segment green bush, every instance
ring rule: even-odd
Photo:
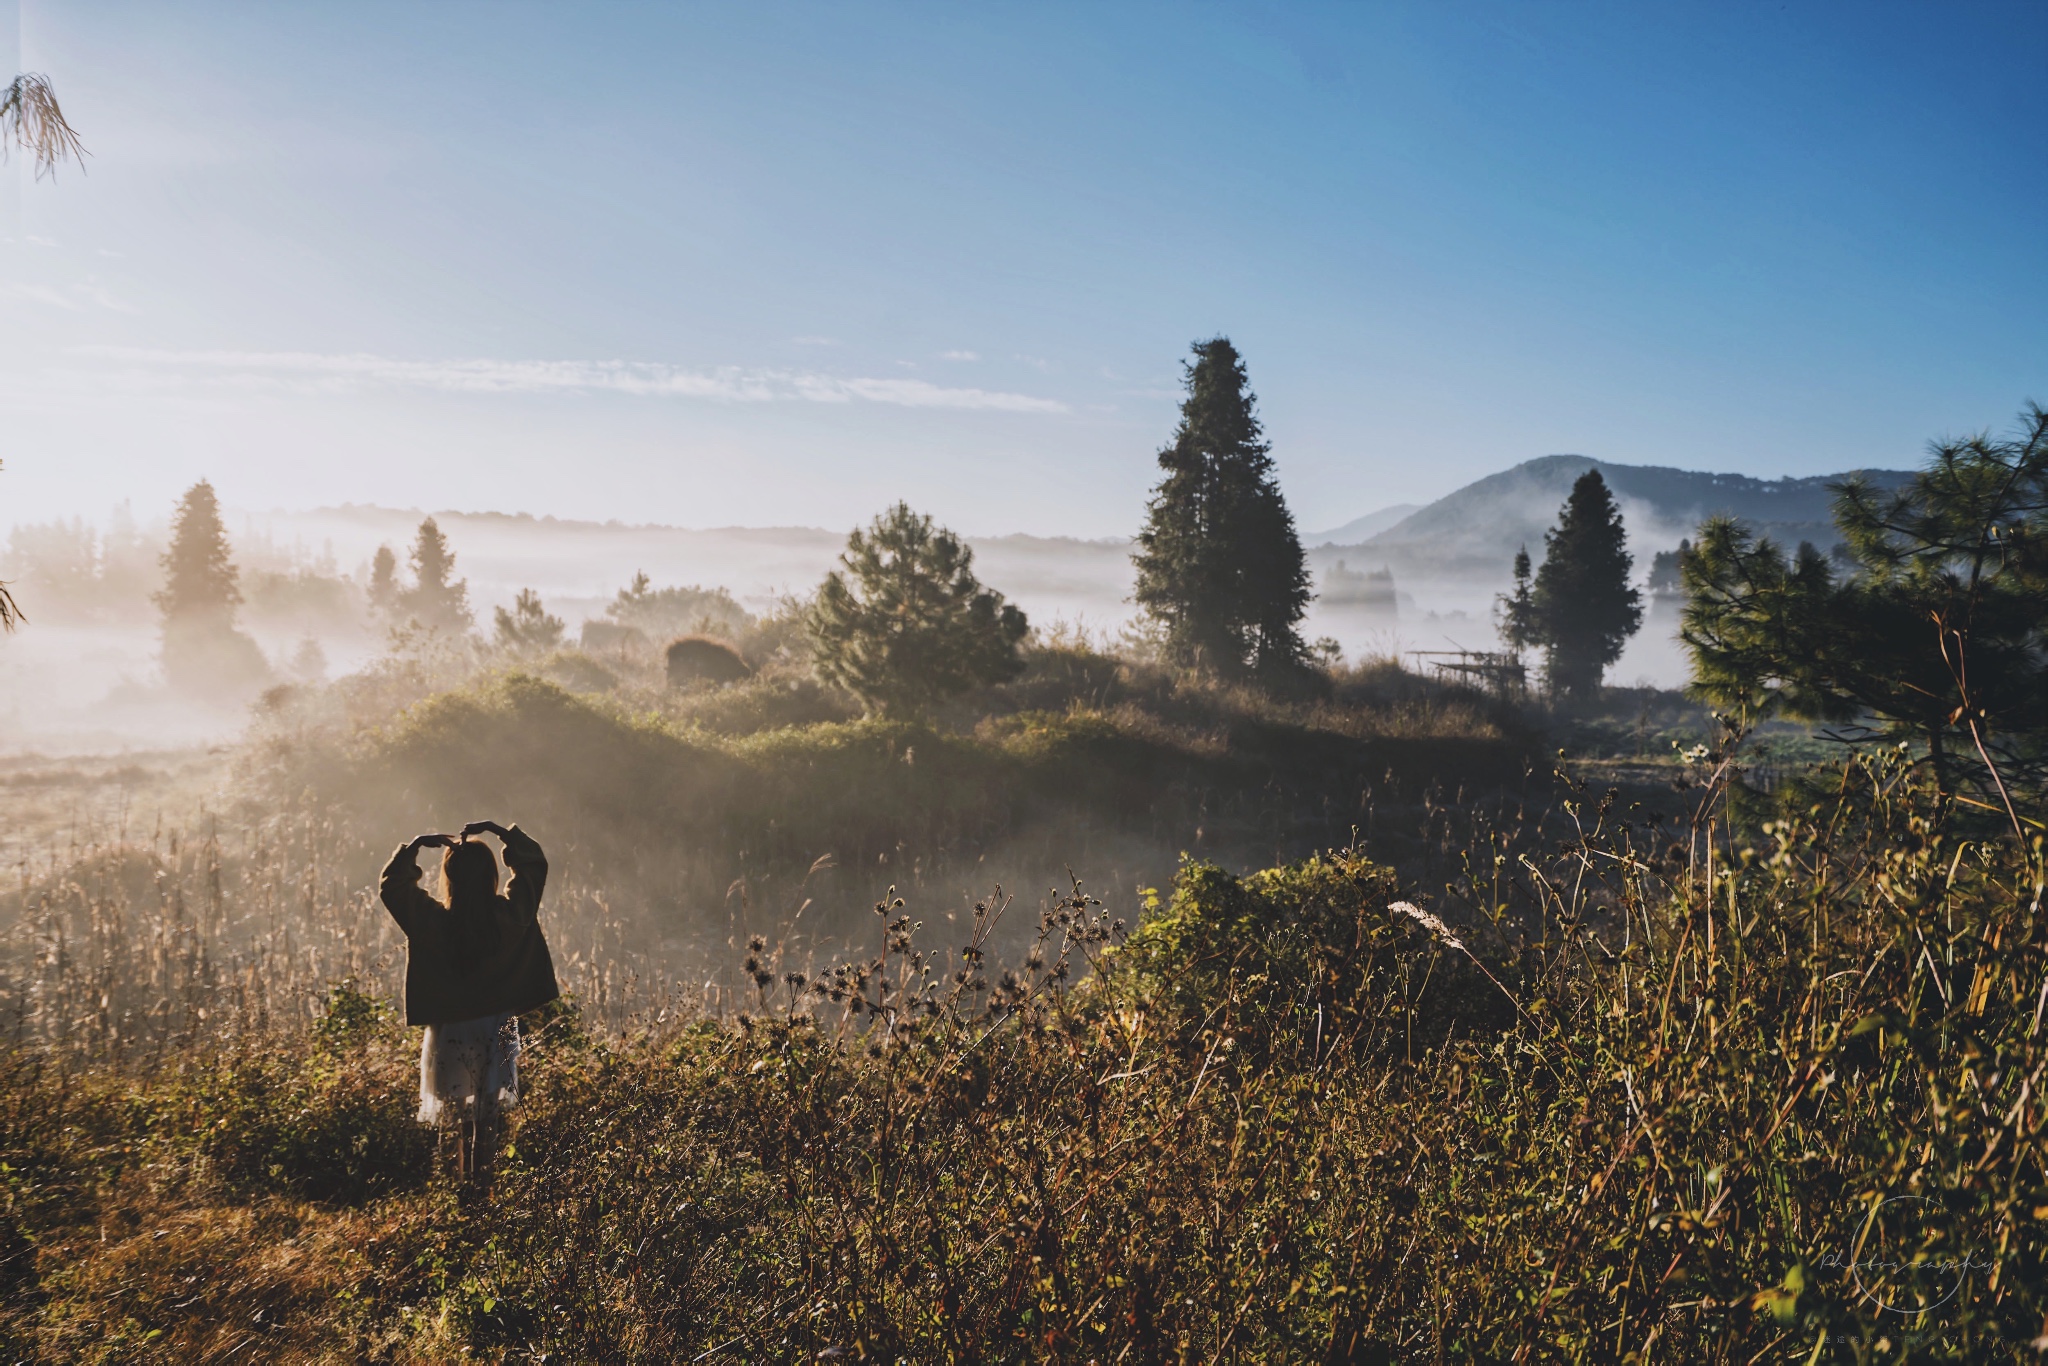
[[[615,672],[581,650],[563,649],[550,654],[535,666],[541,675],[573,693],[590,694],[609,693],[617,687],[619,681]]]
[[[204,1174],[236,1191],[286,1193],[301,1199],[348,1206],[422,1187],[432,1175],[436,1142],[433,1130],[417,1121],[416,1073],[405,1065],[412,1054],[389,1006],[345,983],[332,989],[327,1011],[314,1027],[312,1048],[282,1049],[256,1044],[198,1063],[171,1104],[197,1135],[196,1154]]]
[[[1172,1036],[1190,1041],[1205,1033],[1267,1048],[1284,1038],[1320,1057],[1335,1048],[1360,1048],[1412,1057],[1459,1029],[1468,1034],[1498,1030],[1514,1018],[1508,998],[1467,957],[1438,941],[1411,916],[1390,909],[1396,892],[1396,874],[1353,851],[1340,851],[1240,878],[1211,863],[1186,863],[1167,902],[1152,894],[1139,930],[1111,953],[1097,993],[1150,1016]]]

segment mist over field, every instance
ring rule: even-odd
[[[158,585],[166,522],[124,511],[100,521],[16,524],[0,558],[0,575],[19,583],[30,621],[0,657],[0,743],[10,750],[64,753],[231,739],[243,722],[238,699],[174,699],[164,692],[157,659],[159,626],[148,596]],[[811,591],[838,559],[846,530],[804,527],[691,529],[510,514],[438,511],[480,619],[532,588],[575,636],[639,572],[662,584],[724,588],[753,613]],[[330,676],[353,672],[387,647],[387,627],[372,620],[362,594],[379,544],[403,552],[425,511],[363,506],[258,513],[235,510],[230,497],[227,515],[236,562],[245,576],[244,626],[288,679],[291,657],[308,638],[319,643]],[[1348,658],[1494,647],[1493,599],[1509,586],[1508,555],[1444,552],[1452,537],[1423,531],[1400,538],[1345,545],[1305,536],[1320,592],[1303,623],[1308,636],[1334,638]],[[1133,621],[1131,543],[1019,534],[971,539],[978,573],[1045,627],[1061,622],[1111,639]],[[1613,672],[1620,681],[1672,688],[1683,679],[1669,612],[1638,634]],[[1639,568],[1697,528],[1649,503],[1622,499]],[[1461,540],[1499,547],[1520,528],[1483,526]],[[1389,571],[1392,591],[1346,578]]]
[[[1402,656],[1422,670],[1442,652],[1497,649],[1494,613],[1516,549],[1527,545],[1540,565],[1543,535],[1577,472],[1598,467],[1614,482],[1639,582],[1711,513],[1730,513],[1787,546],[1838,541],[1828,518],[1834,476],[1773,481],[1606,464],[1579,457],[1545,456],[1389,518],[1368,515],[1319,533],[1320,509],[1296,510],[1318,591],[1302,624],[1307,637],[1333,639],[1347,658]],[[32,622],[0,657],[0,743],[14,751],[67,752],[221,740],[234,734],[243,720],[232,698],[214,708],[176,701],[161,692],[154,611],[150,608],[166,525],[124,507],[104,520],[15,525],[0,560],[0,574],[24,583]],[[696,528],[445,510],[433,513],[449,537],[480,621],[530,588],[575,636],[639,572],[660,584],[723,588],[755,614],[813,591],[844,547],[844,527]],[[290,657],[307,638],[318,642],[331,675],[353,672],[388,646],[386,627],[373,621],[362,596],[378,545],[404,550],[426,512],[364,504],[296,511],[237,511],[225,493],[234,556],[248,578],[247,628],[288,678]],[[971,539],[978,573],[1046,628],[1060,622],[1110,640],[1133,622],[1131,541],[1016,534]],[[1686,668],[1676,637],[1676,601],[1659,600],[1610,673],[1616,682],[1671,689],[1683,683]]]
[[[148,6],[0,2],[0,1362],[1320,1362],[2039,1362],[2048,1346],[2048,343],[2040,134],[2048,125],[2048,6],[1992,0],[1941,5],[1029,4]]]

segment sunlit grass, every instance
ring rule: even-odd
[[[411,1039],[371,995],[318,988],[319,1022],[230,983],[271,939],[232,949],[235,926],[303,914],[308,944],[344,905],[261,874],[309,857],[319,829],[206,900],[207,846],[180,849],[169,903],[118,859],[46,885],[101,898],[101,968],[74,954],[16,997],[0,1129],[9,1178],[5,1331],[22,1354],[188,1357],[249,1342],[270,1355],[436,1358],[459,1352],[677,1360],[722,1348],[739,1359],[795,1359],[835,1350],[876,1359],[1751,1359],[1778,1355],[2019,1359],[2042,1328],[2042,963],[2037,853],[1958,832],[1901,769],[1859,766],[1747,843],[1578,793],[1544,834],[1502,806],[1436,818],[1444,881],[1419,888],[1353,852],[1243,878],[1196,863],[1133,924],[1081,892],[1039,904],[988,897],[962,921],[892,898],[869,917],[865,949],[822,962],[768,942],[727,986],[601,982],[618,965],[589,962],[571,984],[611,998],[537,1018],[513,1143],[489,1201],[459,1203],[409,1114]],[[208,1019],[148,1047],[93,1022],[91,985],[146,974],[179,895],[197,945],[223,965]],[[991,951],[1009,917],[1039,920],[1008,956]],[[1393,905],[1418,894],[1446,924]],[[86,1024],[40,1029],[45,1009]]]

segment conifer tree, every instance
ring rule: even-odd
[[[1194,344],[1194,360],[1184,366],[1187,393],[1173,440],[1157,457],[1164,476],[1154,492],[1134,560],[1137,572],[1135,599],[1163,630],[1167,657],[1178,666],[1233,677],[1247,672],[1279,674],[1301,666],[1307,655],[1297,628],[1311,596],[1310,580],[1296,528],[1277,483],[1269,444],[1264,440],[1242,359],[1228,339],[1220,337]]]
[[[397,610],[400,592],[396,576],[396,557],[389,545],[380,544],[372,558],[369,581],[366,592],[367,601],[373,613],[381,617],[390,615]]]
[[[1016,677],[1025,667],[1017,648],[1029,629],[1023,612],[980,584],[972,572],[972,551],[955,536],[900,502],[863,530],[854,530],[840,559],[842,570],[830,573],[821,586],[805,623],[815,647],[818,672],[828,681],[843,686],[873,711],[890,716],[917,714],[943,698]]]
[[[517,654],[544,654],[560,645],[566,626],[562,619],[546,612],[537,592],[529,588],[520,590],[511,612],[501,606],[494,609],[495,643],[501,648]]]
[[[451,634],[467,633],[474,621],[468,601],[466,580],[453,579],[455,555],[433,517],[428,517],[421,523],[409,558],[416,583],[398,595],[399,608],[423,625]]]
[[[240,691],[264,681],[270,670],[255,642],[235,628],[235,616],[242,597],[215,491],[204,479],[187,491],[173,516],[171,543],[162,558],[164,585],[153,597],[163,622],[163,663],[167,680],[178,689],[203,692]]]
[[[328,662],[325,651],[316,638],[310,634],[301,639],[288,663],[288,670],[293,677],[306,684],[318,684],[326,681]]]
[[[1846,724],[1841,735],[1917,742],[1944,793],[1968,781],[2019,827],[2014,783],[2037,795],[2048,786],[2048,410],[2029,404],[2009,438],[1979,436],[1935,444],[1929,464],[1906,486],[1886,493],[1856,477],[1837,487],[1834,518],[1845,539],[1845,573],[1810,544],[1791,554],[1722,517],[1709,521],[1679,566],[1687,597],[1681,634],[1693,661],[1692,692],[1753,722],[1775,713]]]
[[[655,588],[645,571],[637,571],[628,589],[620,589],[604,611],[615,623],[644,631],[650,636],[673,635],[684,631],[735,636],[752,624],[750,615],[723,586],[705,589],[694,585]]]
[[[1629,583],[1632,565],[1620,512],[1598,470],[1589,470],[1576,481],[1555,527],[1545,534],[1546,557],[1525,597],[1509,599],[1504,614],[1512,624],[1520,615],[1520,643],[1538,645],[1544,650],[1546,682],[1554,698],[1571,703],[1595,699],[1606,668],[1619,658],[1625,642],[1639,627],[1643,616],[1639,591]],[[1518,572],[1526,568],[1526,560],[1518,557]]]
[[[1519,548],[1513,563],[1514,590],[1497,598],[1495,615],[1497,632],[1510,651],[1518,657],[1526,650],[1536,647],[1540,642],[1531,585],[1532,567],[1526,545]]]
[[[212,619],[229,625],[242,599],[238,571],[233,564],[225,528],[220,516],[216,494],[209,481],[201,480],[186,492],[173,516],[171,542],[161,561],[165,576],[163,587],[152,597],[166,620],[188,621]]]

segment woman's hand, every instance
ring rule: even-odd
[[[470,821],[462,828],[461,835],[465,838],[481,833],[490,833],[503,839],[506,834],[505,828],[496,822],[487,820]]]
[[[456,837],[440,833],[426,833],[415,837],[411,842],[411,847],[416,853],[420,848],[431,847],[442,847],[451,846],[457,842]]]

